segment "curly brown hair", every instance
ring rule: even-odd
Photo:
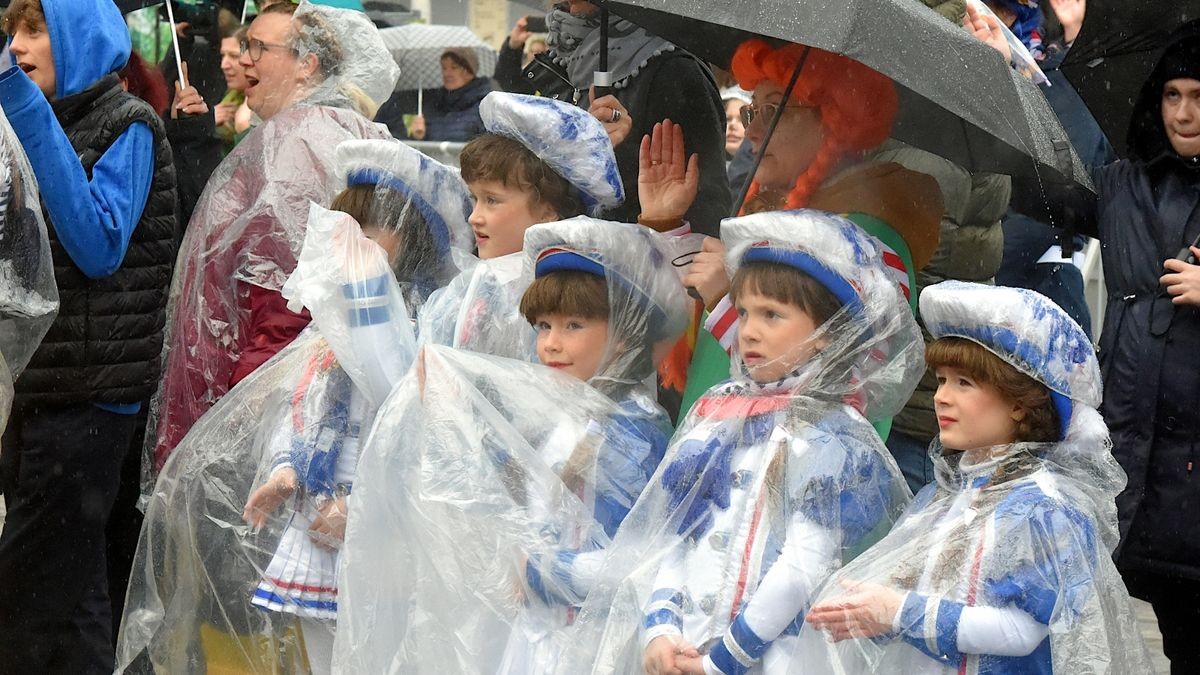
[[[560,220],[586,214],[586,209],[577,189],[521,143],[508,137],[494,134],[484,134],[469,141],[460,154],[460,164],[463,180],[468,184],[483,181],[496,181],[508,187],[516,187],[531,196],[531,206],[546,205],[556,213]]]
[[[1050,391],[1046,386],[1012,366],[981,345],[971,340],[958,337],[942,337],[928,345],[926,351],[926,361],[929,368],[948,367],[968,372],[977,382],[994,387],[1005,400],[1025,412],[1024,417],[1016,423],[1016,442],[1053,442],[1060,438],[1059,416],[1050,397]]]
[[[40,0],[13,0],[0,19],[0,28],[10,37],[15,33],[17,26],[23,23],[31,27],[44,26],[46,22],[44,12]]]

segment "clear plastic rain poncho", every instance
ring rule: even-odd
[[[20,143],[0,111],[0,433],[4,430],[13,398],[13,383],[34,353],[54,319],[58,305],[58,296],[46,227],[42,215],[36,180]]]
[[[157,469],[200,416],[239,380],[276,352],[304,319],[288,315],[277,293],[293,269],[304,237],[310,202],[327,204],[339,188],[334,177],[334,148],[347,139],[390,139],[387,129],[363,117],[389,96],[398,73],[376,29],[362,13],[312,5],[304,2],[293,17],[297,71],[316,55],[319,67],[286,101],[263,99],[278,111],[253,130],[212,174],[184,236],[170,293],[164,356],[163,382],[155,398],[148,445],[154,449],[154,465]]]
[[[522,144],[576,189],[588,213],[593,216],[622,203],[624,192],[612,145],[602,125],[584,110],[565,102],[533,96],[493,92],[480,103],[480,115],[487,133],[508,137]],[[532,330],[517,310],[521,296],[532,279],[526,275],[527,267],[518,252],[484,260],[462,259],[463,273],[433,299],[421,314],[419,336],[422,343],[444,345],[504,357],[534,361]]]
[[[416,368],[400,382],[381,410],[361,458],[343,555],[335,666],[346,673],[532,674],[551,671],[564,644],[565,631],[588,592],[607,545],[659,463],[671,432],[669,419],[655,401],[653,389],[642,384],[654,372],[655,357],[675,342],[687,323],[687,299],[666,245],[645,227],[580,218],[533,226],[525,235],[526,261],[539,279],[568,270],[602,278],[609,308],[606,344],[596,372],[587,383],[544,366],[430,345],[420,351]]]
[[[572,645],[557,673],[641,673],[644,649],[652,642],[707,659],[706,666],[727,672],[776,672],[786,665],[801,617],[820,581],[886,533],[911,497],[905,481],[869,421],[893,415],[906,401],[923,369],[922,337],[898,285],[892,281],[874,240],[849,221],[820,211],[769,212],[722,222],[730,273],[748,264],[772,263],[804,271],[835,298],[840,308],[806,340],[769,363],[747,367],[741,334],[732,358],[731,380],[713,387],[701,397],[678,428],[664,460],[615,539],[593,589],[568,639]],[[785,376],[761,383],[751,373],[774,363]]]
[[[350,345],[402,373],[412,364],[416,343],[404,296],[417,302],[452,273],[451,248],[465,243],[467,199],[455,172],[394,141],[353,141],[337,147],[338,171],[350,188],[338,199],[365,220],[362,229],[349,215],[312,205],[305,245],[288,287],[290,297],[312,309],[316,321],[291,345],[236,386],[193,427],[162,470],[149,503],[121,629],[118,657],[121,669],[138,670],[147,659],[161,672],[304,672],[305,665],[318,673],[329,670],[337,603],[337,523],[343,523],[354,481],[360,442],[369,428],[390,376],[379,377]],[[366,201],[341,200],[356,193]]]
[[[807,623],[793,659],[792,673],[1132,673],[1152,670],[1124,585],[1109,556],[1118,541],[1115,497],[1125,486],[1125,475],[1111,455],[1107,429],[1096,408],[1101,400],[1100,372],[1092,346],[1084,332],[1055,303],[1032,291],[949,281],[924,289],[920,299],[921,314],[933,337],[960,337],[978,343],[1020,371],[1047,386],[1062,427],[1063,440],[1053,443],[1022,443],[950,453],[936,440],[931,448],[936,467],[936,482],[925,487],[889,535],[827,581],[813,615],[830,608],[829,633]],[[880,626],[852,629],[841,623],[862,610]],[[848,628],[860,636],[833,643],[828,634]],[[886,598],[891,605],[863,598]]]

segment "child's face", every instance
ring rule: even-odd
[[[469,223],[474,231],[479,258],[490,259],[522,251],[524,231],[535,224],[558,220],[558,214],[541,202],[535,204],[530,194],[516,186],[508,186],[498,181],[486,180],[467,184],[474,202],[474,208],[469,218]]]
[[[737,342],[740,355],[754,381],[763,384],[780,380],[809,360],[818,346],[811,338],[818,328],[812,317],[797,306],[775,300],[744,288],[738,295],[735,305],[739,318]]]
[[[43,23],[32,25],[23,21],[17,24],[11,38],[10,51],[17,64],[38,87],[47,99],[54,100],[56,93],[56,73],[52,47],[47,26]]]
[[[399,255],[402,244],[402,240],[399,232],[378,227],[374,225],[367,224],[361,226],[363,234],[381,247],[387,254],[389,263],[395,262]]]
[[[545,365],[557,369],[585,382],[595,375],[605,354],[608,340],[608,321],[601,319],[590,319],[574,316],[554,314],[539,316],[534,324],[537,335],[537,352],[539,360]]]
[[[1009,444],[1016,440],[1017,423],[1022,416],[1021,409],[1005,399],[995,387],[978,382],[970,372],[951,367],[937,367],[935,373],[939,385],[934,398],[934,404],[940,431],[940,441],[947,451],[964,451]]]

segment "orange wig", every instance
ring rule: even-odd
[[[785,89],[807,48],[808,54],[792,95],[794,102],[819,109],[824,140],[813,161],[798,178],[786,198],[785,209],[803,208],[833,169],[847,156],[874,149],[889,138],[898,107],[898,96],[891,80],[857,61],[823,50],[793,43],[777,49],[762,39],[752,39],[741,44],[734,54],[731,69],[741,88],[751,91],[761,82],[770,81]],[[756,180],[747,197],[748,204],[761,190]]]

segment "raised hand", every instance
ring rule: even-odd
[[[682,219],[697,196],[700,174],[697,154],[686,159],[683,128],[668,119],[655,125],[651,133],[642,139],[639,157],[638,187],[642,218],[649,220]]]
[[[1011,63],[1012,57],[1011,48],[1003,32],[1000,22],[995,16],[976,10],[969,1],[966,7],[966,14],[963,20],[963,27],[978,39],[997,51],[1004,57],[1005,61]]]
[[[1082,26],[1086,10],[1086,0],[1050,0],[1050,5],[1064,30],[1064,38],[1067,43],[1074,42]]]

